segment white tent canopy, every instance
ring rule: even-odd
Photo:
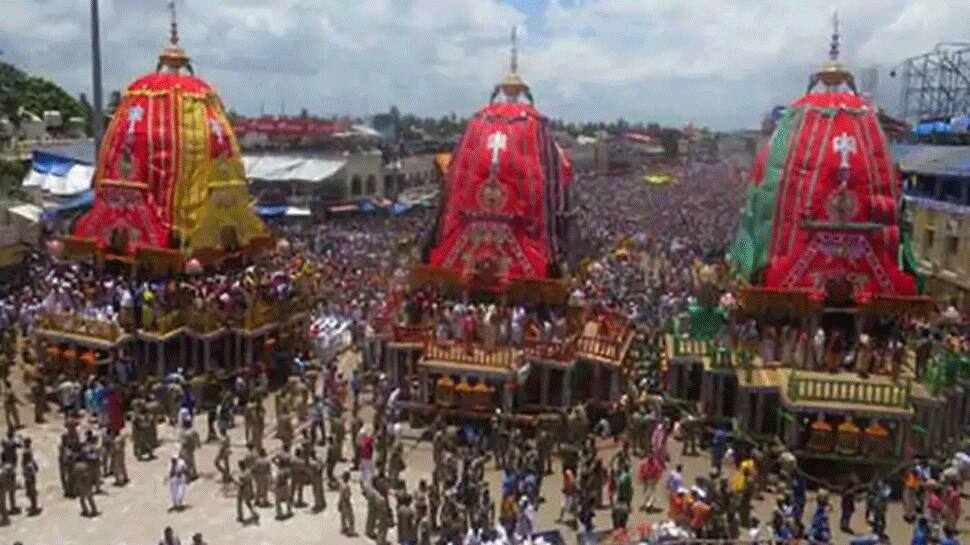
[[[340,171],[346,164],[347,160],[288,156],[268,155],[266,156],[244,156],[243,160],[247,177],[252,180],[275,182],[289,181],[319,183],[326,181]],[[47,153],[35,155],[33,166],[28,172],[23,181],[23,187],[36,189],[44,193],[58,197],[71,197],[91,189],[95,172],[94,166],[76,161],[69,157],[58,157]]]
[[[74,164],[64,173],[54,170],[45,173],[31,168],[23,182],[23,187],[30,188],[37,188],[44,192],[59,196],[69,196],[76,195],[90,189],[94,173],[94,167],[82,164]]]
[[[343,168],[347,161],[343,160],[289,156],[268,155],[270,156],[244,156],[243,160],[248,178],[255,181],[285,181],[322,182],[330,178]]]

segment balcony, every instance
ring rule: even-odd
[[[59,314],[49,313],[43,313],[38,316],[38,327],[57,333],[84,336],[112,343],[117,342],[122,336],[123,332],[119,325],[113,322],[104,321],[85,317],[73,312]]]
[[[581,356],[589,358],[589,357],[616,362],[620,362],[623,357],[623,353],[627,340],[626,336],[616,337],[588,336],[582,336],[577,339],[576,346],[576,352]]]
[[[810,377],[799,375],[792,371],[788,378],[787,397],[793,403],[810,402],[843,403],[857,405],[867,405],[908,410],[911,405],[912,384],[908,380],[904,383],[883,383],[871,381]]]
[[[422,345],[430,338],[431,330],[430,326],[422,325],[413,326],[403,325],[393,325],[391,329],[393,342],[403,344],[418,344]]]
[[[423,361],[466,365],[504,371],[509,371],[513,369],[519,355],[516,349],[509,347],[501,347],[493,349],[487,349],[476,343],[459,343],[448,341],[429,341],[426,346],[423,357]]]

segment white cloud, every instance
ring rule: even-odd
[[[257,114],[263,104],[274,114],[283,100],[291,113],[302,107],[321,113],[366,113],[393,105],[423,114],[467,113],[481,104],[507,68],[509,27],[518,23],[522,40],[521,71],[533,87],[540,108],[551,115],[579,119],[623,117],[671,122],[691,121],[726,127],[753,126],[773,103],[790,100],[803,90],[811,68],[826,56],[831,8],[839,8],[844,26],[843,58],[855,66],[889,65],[931,48],[936,41],[961,38],[970,15],[970,3],[965,0],[884,0],[880,2],[777,0],[692,1],[670,0],[554,1],[525,13],[497,0],[178,0],[182,43],[192,56],[198,73],[218,88],[231,108]],[[74,92],[89,90],[88,0],[0,0],[0,48],[7,52],[2,59],[55,80]],[[154,68],[156,55],[168,34],[168,17],[162,0],[101,0],[106,89],[121,88],[138,75]]]

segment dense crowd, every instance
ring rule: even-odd
[[[808,485],[784,449],[762,446],[733,429],[707,429],[689,406],[672,418],[657,403],[662,384],[657,356],[672,320],[684,314],[712,273],[717,279],[743,194],[743,175],[730,161],[682,167],[673,186],[649,186],[633,175],[579,175],[574,185],[577,264],[569,302],[627,319],[643,348],[622,402],[626,429],[595,419],[582,405],[571,408],[555,426],[526,434],[500,411],[486,425],[454,427],[437,418],[421,437],[432,444],[434,470],[416,483],[405,478],[408,460],[398,388],[383,375],[339,368],[339,360],[317,360],[302,353],[288,363],[284,379],[272,385],[262,372],[244,373],[207,390],[190,371],[180,370],[156,382],[129,384],[123,371],[85,381],[66,376],[47,385],[36,372],[29,390],[37,422],[45,417],[48,393],[55,393],[66,423],[57,457],[63,495],[79,499],[82,515],[97,516],[95,494],[110,475],[119,487],[127,483],[126,442],[129,437],[137,460],[151,460],[167,433],[178,445],[164,469],[173,512],[181,511],[199,473],[199,453],[204,442],[218,445],[213,462],[222,482],[235,486],[236,516],[241,524],[257,524],[261,509],[272,508],[279,520],[295,516],[294,507],[306,506],[312,514],[327,509],[327,492],[336,492],[341,533],[357,535],[353,496],[361,494],[367,506],[363,533],[381,545],[392,541],[412,545],[522,542],[540,530],[537,514],[542,502],[558,500],[559,522],[593,533],[597,511],[609,509],[612,531],[628,529],[635,510],[651,513],[666,504],[664,522],[636,529],[656,540],[693,538],[831,542],[829,494],[841,496],[842,530],[849,530],[857,494],[865,497],[868,522],[876,536],[884,532],[887,496],[884,483],[820,483],[812,515],[805,521]],[[571,334],[562,309],[496,304],[473,304],[425,291],[400,299],[394,287],[402,270],[414,261],[436,212],[418,209],[403,217],[336,217],[317,225],[277,225],[279,237],[288,241],[275,254],[244,270],[151,282],[101,277],[87,266],[36,260],[26,285],[8,289],[0,300],[6,362],[16,361],[17,334],[27,338],[41,313],[69,314],[128,327],[150,327],[168,313],[186,308],[213,310],[227,317],[241,314],[256,304],[304,300],[313,293],[316,313],[350,320],[357,340],[366,340],[380,320],[430,324],[437,338],[494,345],[524,345],[531,325],[539,343],[559,343]],[[906,480],[906,514],[926,539],[951,540],[960,514],[959,491],[943,468],[920,460]],[[18,488],[17,470],[32,513],[37,514],[37,470],[29,438],[20,432],[19,401],[8,384],[3,393],[8,430],[0,462],[0,523],[9,522]],[[683,455],[695,454],[706,435],[713,470],[691,482],[668,445],[671,437],[683,443]],[[753,514],[753,501],[765,494],[778,494],[771,520],[761,521]],[[501,493],[494,498],[485,473],[489,464],[502,471]],[[545,486],[556,457],[563,487],[557,491]],[[234,450],[229,439],[241,419],[245,451]],[[616,451],[606,458],[601,445],[613,438]],[[203,441],[195,426],[204,417],[207,434]],[[642,500],[634,507],[634,488],[639,483]],[[161,542],[171,544],[177,540],[169,529]],[[271,437],[266,419],[275,419]]]

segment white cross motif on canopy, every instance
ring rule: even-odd
[[[224,132],[223,127],[216,119],[212,118],[208,118],[208,125],[211,131],[216,137],[218,144],[222,145],[224,142]]]
[[[857,151],[856,139],[852,136],[844,132],[833,138],[832,143],[833,151],[841,155],[841,159],[840,168],[849,168],[849,156]]]
[[[493,167],[498,165],[500,152],[506,150],[507,139],[507,135],[500,131],[491,134],[488,138],[487,147],[491,150],[492,154],[491,162]]]
[[[140,106],[135,106],[128,110],[127,118],[128,122],[127,132],[129,135],[134,134],[135,130],[135,124],[141,121],[144,117],[144,109]]]

